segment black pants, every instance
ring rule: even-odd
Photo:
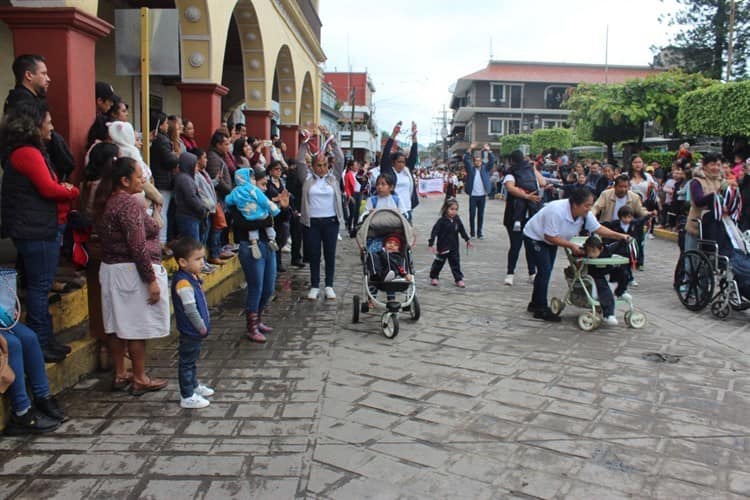
[[[281,266],[282,252],[281,250],[286,244],[289,238],[290,228],[290,224],[287,222],[279,222],[276,226],[276,236],[275,240],[280,250],[276,252],[277,266],[277,271]]]
[[[528,272],[530,276],[536,274],[536,268],[534,264],[533,256],[531,256],[529,247],[523,245],[523,231],[514,231],[506,226],[510,242],[510,246],[508,253],[507,274],[514,274],[522,245],[525,249],[525,255],[528,268]]]
[[[439,275],[447,259],[448,262],[455,281],[459,281],[463,279],[463,275],[460,268],[460,254],[458,249],[452,250],[446,253],[436,255],[430,270],[430,279],[438,279]]]
[[[291,261],[294,263],[302,262],[302,248],[303,242],[302,229],[302,225],[300,222],[299,216],[293,215],[290,221],[291,253]]]
[[[476,236],[482,239],[483,235],[483,227],[484,213],[487,199],[486,194],[482,196],[470,196],[469,205],[470,236],[472,237]],[[476,221],[476,233],[475,230],[475,219]]]

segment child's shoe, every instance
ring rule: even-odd
[[[279,251],[279,247],[276,241],[274,240],[269,240],[268,245],[270,249],[276,252]]]
[[[514,275],[512,274],[507,274],[504,281],[504,285],[509,286],[513,286],[514,282]]]
[[[430,284],[432,285],[430,286],[435,286],[435,287],[439,286],[439,280],[436,278],[432,278]]]
[[[393,270],[389,270],[387,274],[385,276],[383,280],[384,282],[388,282],[393,281],[393,280],[395,277],[395,273]]]
[[[618,298],[623,300],[629,303],[632,303],[632,296],[627,292],[623,292]]]
[[[612,326],[616,326],[618,325],[618,321],[616,317],[617,316],[612,315],[604,317],[603,322],[605,325]]]
[[[250,243],[250,249],[252,257],[257,260],[261,259],[262,255],[260,249],[258,245],[257,240],[252,240]]]
[[[210,402],[203,397],[195,393],[191,397],[187,398],[181,398],[180,403],[180,407],[186,409],[197,409],[204,408],[210,405]]]
[[[202,397],[209,397],[214,395],[215,393],[214,389],[208,387],[203,384],[199,384],[194,390],[194,393]]]
[[[455,282],[455,285],[460,288],[465,288],[465,284],[463,280],[459,280]]]
[[[520,232],[521,230],[521,222],[519,221],[515,221],[513,225],[513,232]]]

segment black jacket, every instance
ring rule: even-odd
[[[3,176],[1,192],[1,211],[2,237],[6,238],[54,241],[57,237],[57,203],[53,200],[42,198],[38,191],[30,179],[13,168],[11,163],[7,160]]]
[[[458,238],[459,234],[467,243],[470,239],[465,229],[459,216],[457,214],[453,219],[443,216],[436,222],[432,229],[430,237],[428,242],[428,246],[433,246],[437,238],[437,249],[438,253],[442,253],[458,250]]]
[[[186,154],[181,156],[179,163],[180,170],[174,178],[174,192],[176,208],[176,214],[185,215],[203,220],[208,214],[208,210],[200,197],[194,180],[195,170],[195,160],[191,161],[187,157],[192,155]]]
[[[174,182],[174,170],[178,163],[178,157],[172,150],[171,144],[167,136],[159,132],[150,147],[150,167],[152,171],[155,185],[159,190],[172,190]]]

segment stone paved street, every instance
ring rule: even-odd
[[[415,221],[419,236],[415,253],[423,318],[415,324],[402,314],[401,335],[390,341],[379,334],[377,316],[370,314],[359,324],[351,324],[351,297],[361,289],[359,259],[352,239],[339,242],[336,303],[302,301],[307,271],[284,276],[267,320],[277,328],[264,347],[242,340],[244,291],[238,291],[213,310],[213,333],[204,345],[198,373],[218,391],[207,409],[190,411],[178,408],[175,337],[150,349],[154,375],[170,378],[169,389],[137,398],[109,391],[110,374],[88,378],[59,397],[72,418],[54,434],[28,439],[0,438],[0,499],[112,498],[343,498],[740,498],[750,495],[750,372],[747,315],[739,312],[725,321],[715,320],[707,310],[695,315],[682,308],[670,287],[677,245],[660,240],[648,241],[646,272],[636,273],[640,286],[631,290],[637,306],[647,314],[649,322],[642,331],[619,325],[584,334],[576,327],[576,310],[566,309],[561,325],[534,320],[524,310],[531,294],[522,257],[514,288],[502,286],[508,241],[500,224],[503,202],[488,202],[485,240],[462,257],[467,289],[454,288],[446,265],[440,289],[426,285],[430,258],[425,242],[442,200],[430,198],[417,209]],[[559,296],[564,291],[563,255],[560,251],[551,291]],[[648,351],[682,356],[676,364],[656,363],[641,358]],[[468,223],[466,197],[460,197],[462,218]]]

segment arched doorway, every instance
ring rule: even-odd
[[[300,125],[305,127],[314,122],[315,118],[315,95],[313,85],[312,78],[309,72],[306,71],[301,91],[300,104],[299,121]]]

